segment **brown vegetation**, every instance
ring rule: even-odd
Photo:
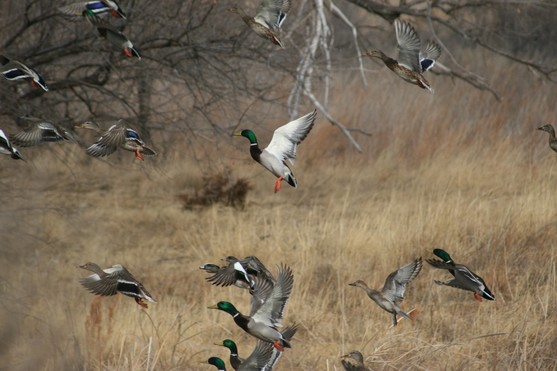
[[[547,147],[547,134],[534,129],[542,123],[557,123],[556,86],[535,71],[467,45],[455,48],[459,63],[473,67],[501,97],[501,102],[459,80],[437,75],[427,75],[436,93],[432,95],[402,81],[380,65],[366,59],[368,86],[363,86],[356,71],[333,68],[329,96],[329,113],[351,128],[361,128],[373,136],[352,132],[364,152],[356,152],[343,135],[319,115],[314,129],[298,149],[299,158],[293,170],[298,180],[298,190],[284,184],[280,192],[273,194],[274,177],[251,159],[246,141],[229,137],[232,127],[256,122],[260,144],[267,144],[275,128],[289,120],[283,105],[293,82],[285,77],[281,87],[264,78],[270,68],[261,65],[250,71],[266,95],[260,100],[248,94],[228,100],[244,82],[221,89],[221,80],[208,72],[208,90],[192,85],[187,97],[167,80],[153,83],[151,101],[157,103],[146,120],[158,157],[139,162],[127,151],[102,160],[90,159],[77,144],[51,144],[25,149],[26,163],[0,155],[0,229],[2,240],[0,247],[0,368],[12,370],[210,370],[199,363],[214,355],[226,358],[227,352],[212,343],[229,337],[238,343],[240,356],[248,356],[256,343],[225,314],[206,308],[220,300],[228,300],[247,313],[250,299],[246,291],[210,286],[199,266],[229,256],[257,255],[273,273],[282,261],[294,271],[295,285],[285,313],[285,324],[300,323],[300,328],[276,370],[340,370],[339,356],[359,349],[371,369],[555,369],[557,365],[557,283],[555,243],[557,239],[557,155]],[[419,256],[430,257],[433,248],[443,248],[484,278],[497,300],[478,304],[471,293],[434,285],[433,279],[448,280],[448,273],[426,267],[408,288],[402,307],[418,315],[411,325],[404,319],[392,329],[389,316],[349,283],[361,279],[379,288],[389,272]],[[124,296],[95,298],[78,283],[83,274],[78,265],[91,260],[105,267],[118,263],[128,267],[158,301],[145,310]],[[0,128],[10,133],[16,130],[10,115],[20,115],[28,103],[12,94],[13,86],[1,81],[0,92],[14,101],[4,100]],[[222,33],[219,26],[211,31],[243,53],[240,61],[255,54],[266,61],[258,40]],[[179,83],[189,84],[199,72],[198,67],[215,59],[206,51],[202,61],[171,63],[169,77],[187,71]],[[108,99],[96,97],[95,105],[77,113],[81,116],[102,113],[118,116],[128,108],[114,110]],[[133,81],[141,66],[125,69],[130,62],[110,54],[122,79],[112,85]],[[30,109],[54,113],[56,107],[32,96]],[[111,52],[94,34],[82,33],[83,46],[92,41]],[[188,209],[175,196],[187,193],[187,203],[205,205]],[[72,104],[67,104],[67,119],[75,119]],[[141,50],[154,51],[159,45],[154,41]],[[374,24],[366,13],[359,23]],[[314,109],[307,101],[300,112]],[[131,24],[130,29],[139,35],[140,27]],[[543,63],[555,66],[553,55]],[[241,70],[234,69],[234,76],[245,76]],[[190,50],[178,43],[180,53]],[[202,2],[211,11],[213,2]],[[53,95],[63,104],[64,95]]]
[[[333,111],[344,120],[372,131],[374,136],[361,138],[367,152],[356,155],[338,132],[319,119],[314,131],[299,148],[299,160],[293,169],[299,181],[299,189],[285,187],[277,195],[272,192],[273,177],[250,159],[244,144],[231,139],[220,144],[219,157],[208,148],[203,150],[230,168],[253,185],[243,211],[216,204],[197,211],[184,210],[174,196],[188,188],[193,192],[203,175],[195,161],[178,161],[183,148],[175,143],[163,157],[139,163],[128,153],[120,153],[106,161],[90,161],[78,147],[49,145],[27,151],[28,164],[2,157],[2,270],[0,277],[2,330],[0,347],[4,366],[13,369],[201,369],[199,362],[213,355],[227,355],[212,343],[227,337],[237,340],[241,356],[249,353],[255,343],[226,316],[205,308],[220,300],[230,300],[245,312],[248,308],[248,293],[234,288],[210,287],[198,265],[228,256],[257,255],[273,272],[280,261],[292,266],[296,283],[286,311],[286,323],[300,322],[301,328],[277,369],[340,369],[339,356],[355,349],[361,350],[371,368],[484,369],[552,368],[557,364],[554,354],[557,338],[555,310],[557,303],[555,243],[557,239],[556,156],[548,147],[545,134],[535,130],[539,123],[553,121],[557,104],[552,85],[544,84],[526,70],[500,62],[492,67],[494,79],[507,94],[499,105],[488,95],[434,76],[435,96],[422,92],[385,73],[371,73],[372,84],[366,88],[347,77],[338,81]],[[408,289],[404,309],[418,308],[420,313],[411,327],[405,320],[392,329],[388,316],[348,283],[360,278],[379,287],[388,272],[418,256],[429,257],[434,247],[444,248],[487,280],[497,301],[477,303],[470,293],[432,284],[433,279],[446,279],[446,273],[426,267]],[[79,285],[80,270],[75,266],[91,259],[107,265],[125,263],[159,301],[146,312],[125,297],[95,298]],[[512,72],[513,80],[502,78]]]

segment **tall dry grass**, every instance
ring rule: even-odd
[[[1,214],[2,247],[0,279],[0,357],[3,370],[129,369],[186,370],[211,369],[198,363],[215,354],[226,359],[227,353],[212,343],[228,337],[237,340],[241,357],[250,354],[255,341],[235,326],[229,315],[206,308],[220,300],[231,300],[243,313],[249,310],[249,294],[238,289],[210,286],[198,265],[228,256],[257,255],[273,272],[280,261],[292,267],[296,282],[286,310],[285,324],[300,323],[300,330],[276,369],[281,370],[340,370],[339,356],[358,348],[372,369],[551,369],[557,367],[554,350],[557,345],[556,313],[557,155],[549,150],[545,133],[534,130],[539,123],[555,120],[555,86],[544,82],[525,69],[497,61],[485,66],[496,88],[504,93],[502,103],[461,83],[435,76],[429,77],[437,92],[433,96],[401,81],[385,69],[370,63],[369,86],[365,87],[349,73],[338,72],[331,109],[343,122],[373,132],[373,137],[358,137],[366,151],[356,154],[339,132],[321,119],[299,150],[299,160],[294,168],[300,187],[273,194],[273,177],[249,159],[247,140],[236,138],[201,138],[195,151],[176,142],[162,149],[164,156],[138,164],[129,153],[116,154],[105,161],[88,159],[82,151],[67,144],[26,150],[27,164],[2,158],[0,185],[3,203]],[[408,289],[403,305],[407,309],[417,307],[421,313],[412,324],[405,320],[391,329],[389,316],[349,283],[359,278],[380,289],[389,272],[419,256],[430,257],[432,248],[446,248],[458,262],[465,263],[484,278],[497,298],[494,302],[476,302],[470,293],[432,284],[434,279],[448,279],[448,273],[426,267]],[[76,267],[88,260],[107,266],[117,263],[125,264],[158,300],[145,311],[127,297],[96,298],[79,285],[78,279],[88,273]],[[177,195],[200,187],[207,170],[219,173],[231,167],[233,176],[248,179],[252,186],[244,211],[217,204],[201,210],[185,211]],[[286,115],[269,110],[260,135],[263,144]]]

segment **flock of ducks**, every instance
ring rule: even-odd
[[[282,328],[283,313],[293,286],[293,271],[284,264],[279,265],[276,278],[255,255],[241,260],[231,256],[225,259],[227,265],[205,264],[199,268],[210,274],[206,280],[217,286],[234,286],[248,291],[251,296],[251,307],[249,315],[240,313],[233,304],[227,301],[220,301],[209,307],[230,314],[236,325],[256,339],[256,345],[250,356],[245,359],[239,357],[237,344],[231,338],[214,343],[230,350],[229,361],[234,370],[272,370],[284,350],[291,347],[291,341],[298,328],[297,324]],[[297,188],[297,182],[287,162],[294,163],[298,146],[313,128],[317,114],[315,110],[276,129],[268,146],[262,150],[253,131],[247,129],[232,134],[249,139],[251,157],[276,177],[274,191],[278,192],[284,179],[291,187]],[[366,56],[379,59],[399,77],[433,93],[430,83],[423,76],[435,63],[441,54],[441,48],[433,41],[427,41],[423,49],[419,36],[409,23],[396,18],[394,25],[398,49],[398,60],[389,57],[379,50],[367,51]],[[92,262],[79,266],[94,273],[81,279],[80,283],[94,295],[111,296],[119,293],[131,297],[143,308],[149,308],[146,302],[157,302],[145,288],[124,266],[117,264],[105,269]],[[371,288],[361,279],[348,285],[363,289],[372,301],[392,315],[392,325],[396,326],[401,317],[412,320],[411,311],[406,312],[400,307],[407,287],[420,273],[424,263],[420,257],[390,273],[380,291]],[[14,159],[23,159],[16,146],[27,147],[49,142],[73,141],[80,144],[84,143],[74,131],[42,119],[28,117],[20,119],[27,123],[27,129],[9,136],[0,129],[0,153],[9,155]],[[109,12],[115,17],[126,19],[125,13],[115,0],[100,0],[73,4],[60,8],[63,13],[83,16],[95,26],[100,36],[122,50],[126,56],[141,59],[139,53],[127,36],[100,17]],[[143,156],[155,156],[156,152],[145,145],[137,132],[120,121],[105,130],[89,120],[72,127],[92,130],[99,136],[95,143],[85,147],[88,155],[95,157],[107,156],[121,149],[133,152],[136,158],[143,160]],[[280,29],[291,6],[290,0],[263,0],[259,11],[253,18],[236,6],[228,10],[238,14],[254,33],[281,47]],[[433,252],[439,259],[426,259],[427,263],[435,268],[447,270],[453,277],[450,281],[434,281],[435,283],[473,292],[477,301],[495,299],[484,280],[464,265],[455,263],[447,252],[436,248]],[[30,81],[32,86],[48,91],[48,86],[38,72],[21,61],[0,55],[1,74],[8,81]],[[346,370],[367,370],[361,352],[354,351],[341,357],[341,363]],[[548,133],[550,146],[557,153],[557,141],[554,128],[549,124],[537,128]],[[210,357],[206,362],[221,370],[226,370],[225,362],[220,357]]]
[[[229,301],[219,301],[207,308],[225,312],[232,316],[234,323],[244,331],[258,340],[251,354],[245,359],[240,358],[237,345],[232,339],[225,339],[214,344],[228,349],[230,366],[235,370],[253,371],[260,370],[271,371],[287,347],[291,349],[291,341],[298,329],[298,323],[283,328],[282,323],[286,304],[292,292],[294,278],[291,268],[283,264],[278,266],[278,273],[276,278],[256,256],[249,256],[241,260],[229,255],[224,261],[228,264],[221,266],[209,262],[198,267],[211,275],[205,279],[212,284],[220,287],[234,286],[248,291],[251,296],[249,315],[243,314]],[[94,273],[81,279],[80,283],[93,294],[104,296],[111,296],[119,293],[131,297],[143,308],[149,308],[145,300],[153,303],[157,302],[145,288],[124,266],[117,264],[103,270],[96,264],[92,262],[79,266]],[[414,319],[413,310],[406,312],[400,307],[407,287],[420,273],[423,263],[421,257],[389,274],[381,291],[370,289],[364,281],[358,280],[348,285],[362,288],[378,306],[392,315],[392,325],[396,327],[400,319],[396,315],[410,320]],[[447,270],[454,278],[446,282],[434,280],[435,283],[473,292],[477,301],[496,299],[482,278],[462,264],[456,264],[445,250],[434,248],[433,253],[441,259],[426,259],[432,267]],[[361,353],[356,350],[341,357],[341,362],[346,370],[366,370]],[[215,366],[218,370],[225,371],[226,365],[222,358],[214,356],[209,358],[204,362]]]

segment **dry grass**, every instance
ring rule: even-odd
[[[237,340],[242,357],[250,353],[255,342],[235,326],[229,315],[205,308],[221,300],[229,300],[248,312],[249,294],[238,289],[210,287],[198,265],[228,256],[257,255],[273,272],[280,261],[292,266],[296,285],[287,307],[285,323],[300,322],[301,328],[277,370],[339,370],[339,355],[360,349],[373,369],[554,369],[557,365],[554,350],[557,345],[556,311],[557,303],[555,242],[557,238],[557,155],[548,149],[546,135],[533,129],[541,122],[555,120],[555,88],[536,79],[527,71],[512,66],[514,80],[501,78],[511,67],[500,64],[490,67],[497,88],[508,93],[501,104],[467,86],[434,76],[435,96],[401,82],[384,69],[370,74],[372,83],[365,89],[358,82],[339,78],[334,110],[343,121],[371,130],[375,136],[361,139],[365,154],[354,154],[340,134],[318,118],[318,125],[300,148],[300,159],[294,169],[300,183],[297,191],[287,187],[273,195],[273,177],[251,161],[245,140],[227,139],[219,144],[225,155],[217,158],[207,146],[199,150],[215,157],[214,168],[234,167],[234,176],[246,177],[253,188],[247,195],[246,207],[241,210],[216,204],[200,210],[183,210],[175,195],[201,187],[203,175],[196,162],[184,158],[185,149],[175,144],[165,150],[166,156],[143,163],[132,161],[129,153],[116,155],[105,162],[88,159],[77,147],[57,146],[27,151],[28,164],[1,158],[2,246],[0,281],[0,357],[4,369],[198,370],[211,368],[198,364],[212,355],[227,356],[225,351],[211,343],[228,337]],[[477,303],[470,293],[433,285],[433,279],[447,279],[447,273],[426,267],[410,286],[403,307],[419,307],[420,314],[412,324],[403,320],[397,328],[390,328],[390,318],[349,282],[360,279],[380,288],[388,272],[418,256],[429,257],[435,247],[446,248],[457,261],[464,262],[488,281],[497,301]],[[95,298],[80,286],[77,279],[86,274],[76,265],[92,260],[104,266],[124,263],[159,301],[144,311],[127,297]]]

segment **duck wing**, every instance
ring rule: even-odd
[[[251,303],[250,316],[253,316],[263,305],[270,296],[272,292],[274,287],[274,283],[260,276],[254,276],[254,282],[253,287],[250,291],[251,296],[252,294]]]
[[[118,291],[118,273],[123,267],[119,265],[112,266],[114,267],[103,270],[106,274],[101,277],[96,273],[86,277],[80,279],[80,283],[87,289],[94,294],[104,296],[109,296],[116,295]]]
[[[76,137],[70,132],[64,128],[47,121],[36,118],[31,118],[22,117],[21,119],[35,122],[26,129],[15,134],[11,137],[14,143],[23,147],[37,145],[43,142],[54,142],[68,140],[76,141]]]
[[[391,273],[387,278],[381,293],[385,297],[397,304],[403,300],[406,287],[419,273],[423,265],[421,257]]]
[[[291,4],[290,0],[263,0],[259,11],[254,18],[255,21],[270,29],[274,31],[278,31],[285,19],[287,13],[290,9]]]
[[[120,125],[113,125],[105,132],[101,136],[94,144],[87,148],[87,153],[94,157],[101,157],[106,156],[114,152],[122,145],[126,142],[126,136],[127,130],[124,126]]]
[[[262,370],[269,361],[273,355],[273,347],[272,343],[265,342],[258,340],[255,347],[253,351],[247,359],[242,362],[240,366],[237,370],[242,371],[258,371]]]
[[[419,58],[421,70],[423,72],[427,71],[432,68],[435,63],[441,54],[441,49],[439,45],[434,41],[428,40],[425,47],[419,54]]]
[[[265,324],[267,326],[275,328],[281,325],[285,305],[291,293],[293,285],[293,275],[291,270],[288,266],[280,264],[279,269],[279,273],[277,281],[268,297],[260,307],[251,317],[256,322]]]
[[[283,162],[287,158],[292,164],[295,162],[296,156],[297,145],[304,140],[312,128],[314,124],[317,112],[316,110],[308,114],[286,124],[276,129],[270,143],[264,150]]]
[[[419,61],[420,44],[420,40],[414,28],[409,23],[396,19],[394,23],[399,53],[397,62],[409,69],[419,73],[422,71]]]
[[[70,15],[77,15],[81,16],[85,10],[89,10],[96,14],[98,14],[109,11],[110,9],[106,4],[101,1],[89,1],[87,2],[80,2],[71,4],[58,8],[59,11],[65,14]]]

